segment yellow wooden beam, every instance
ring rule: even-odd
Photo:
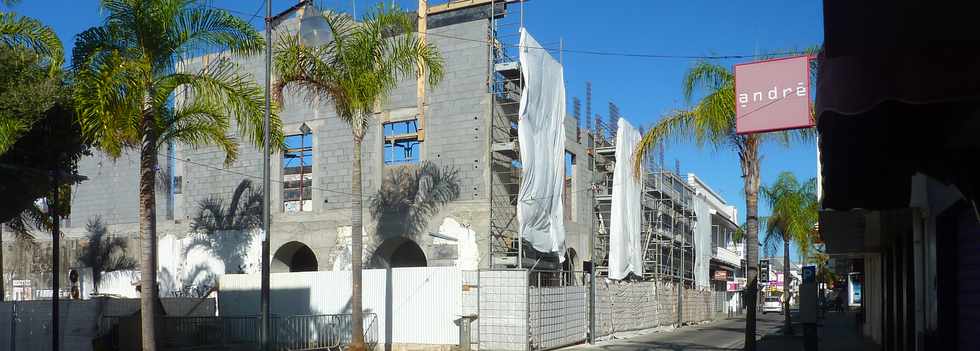
[[[444,12],[456,10],[464,8],[488,4],[494,1],[501,2],[505,2],[502,0],[464,0],[454,1],[450,0],[449,2],[442,4],[428,7],[427,13],[430,15]]]
[[[421,65],[418,67],[417,90],[417,132],[419,141],[424,141],[425,137],[425,114],[426,76],[425,67]],[[420,41],[420,45],[427,45],[426,41],[427,23],[427,16],[429,9],[428,4],[428,0],[419,0],[418,7],[418,34]]]

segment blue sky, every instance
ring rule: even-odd
[[[744,55],[806,48],[823,42],[821,0],[733,1],[640,1],[530,0],[524,6],[525,26],[542,43],[557,43],[561,38],[566,49],[598,51],[677,55]],[[686,59],[658,59],[564,53],[568,101],[576,96],[584,100],[584,81],[593,83],[593,111],[607,116],[607,102],[615,101],[623,115],[636,125],[649,125],[656,122],[666,111],[687,106],[680,91],[681,78],[694,61]],[[745,204],[737,157],[727,150],[714,151],[710,146],[700,149],[690,143],[678,143],[666,148],[666,162],[673,167],[673,159],[680,159],[682,173],[694,172],[739,209],[740,220],[744,220]],[[27,0],[12,9],[17,13],[37,18],[54,27],[69,52],[75,34],[100,22],[101,11],[96,0],[61,0],[33,1]],[[765,145],[762,169],[763,184],[772,180],[782,171],[794,172],[802,180],[816,175],[816,144],[785,147]],[[242,17],[249,18],[264,0],[215,0],[212,5],[233,10]],[[321,5],[349,12],[354,2],[347,1],[318,1]],[[295,0],[273,0],[273,11],[277,12],[294,4]],[[356,1],[358,13],[379,2],[375,0]],[[402,8],[416,9],[417,0],[396,0]],[[722,60],[717,62],[729,66],[739,61]],[[262,19],[257,17],[252,23],[261,29]],[[760,214],[767,214],[766,204],[760,204]]]

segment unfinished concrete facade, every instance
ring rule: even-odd
[[[490,95],[493,70],[493,19],[505,17],[506,5],[500,2],[429,11],[427,40],[437,46],[445,60],[446,73],[443,82],[423,95],[421,110],[415,77],[408,77],[391,93],[371,123],[363,149],[365,248],[364,257],[366,265],[392,263],[400,255],[410,255],[405,264],[432,266],[457,265],[465,269],[489,268],[491,165],[490,131],[495,99]],[[350,263],[350,196],[352,139],[349,127],[338,119],[330,103],[313,104],[294,94],[288,94],[280,115],[286,136],[299,136],[299,149],[293,154],[273,153],[271,165],[271,252],[274,256],[273,271],[346,269]],[[239,136],[240,152],[237,161],[226,166],[224,154],[214,147],[191,148],[175,144],[161,151],[157,193],[158,236],[186,237],[192,233],[191,222],[201,214],[207,199],[219,199],[227,206],[243,181],[251,182],[248,191],[259,192],[261,180],[262,153]],[[83,237],[87,220],[100,216],[113,234],[138,238],[138,156],[131,151],[115,161],[99,154],[83,159],[78,170],[91,179],[74,187],[71,218],[65,225],[66,236]],[[398,180],[397,172],[428,162],[454,173],[460,196],[421,223],[418,230],[385,222],[383,215],[372,216],[371,202],[384,188],[384,182]],[[571,211],[566,214],[567,244],[571,265],[566,268],[581,270],[581,260],[589,260],[588,235],[591,229],[589,184],[592,177],[587,162],[577,162],[569,172]],[[566,118],[566,143],[568,153],[585,158],[587,147],[580,137],[576,119]],[[260,83],[265,72],[262,57],[231,58]],[[307,30],[303,13],[283,19],[276,30]],[[183,62],[183,69],[192,71],[224,57],[213,53]],[[304,158],[298,166],[289,164],[296,154]]]

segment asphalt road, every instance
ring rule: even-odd
[[[721,320],[701,325],[680,328],[667,332],[662,332],[636,336],[626,339],[611,340],[591,345],[579,345],[566,349],[577,351],[653,351],[668,350],[672,351],[715,350],[741,350],[744,345],[744,330],[745,322],[744,318],[732,318],[734,319]],[[776,332],[781,327],[783,320],[783,315],[771,313],[766,315],[758,314],[757,333],[757,339],[765,335]]]

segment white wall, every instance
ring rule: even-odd
[[[457,344],[459,339],[458,327],[454,322],[461,316],[462,288],[462,272],[456,267],[416,267],[410,268],[394,268],[389,271],[380,269],[363,270],[363,310],[377,315],[378,339],[380,343],[436,344]],[[271,274],[271,309],[273,314],[337,314],[350,312],[350,301],[351,271],[320,271],[315,272],[281,273]],[[218,305],[219,313],[224,316],[259,315],[259,296],[260,278],[258,274],[222,275],[219,279]]]

